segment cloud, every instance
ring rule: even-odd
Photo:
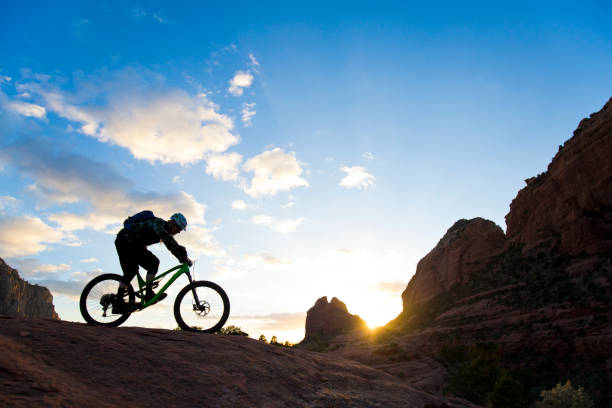
[[[88,259],[84,259],[80,260],[80,262],[85,263],[91,263],[98,262],[98,259],[94,258],[86,258]]]
[[[340,181],[339,185],[347,188],[351,188],[366,189],[375,186],[375,177],[371,174],[367,173],[367,168],[362,166],[353,166],[351,167],[342,167],[341,170],[348,174]]]
[[[249,58],[250,60],[252,65],[257,66],[259,66],[260,65],[256,58],[255,57],[253,53],[251,53],[249,54]]]
[[[245,127],[248,127],[252,125],[252,118],[255,116],[256,112],[255,110],[251,110],[255,105],[254,101],[253,103],[245,103],[243,104],[243,108],[241,112],[242,114],[242,121]]]
[[[20,203],[20,201],[14,197],[10,196],[0,196],[0,214],[3,214],[6,209],[13,209],[17,207]]]
[[[207,158],[206,174],[212,175],[215,179],[228,181],[237,179],[239,175],[239,166],[242,161],[242,156],[236,152],[222,155],[212,155]]]
[[[374,158],[373,154],[370,152],[364,152],[362,155],[363,158],[368,161],[373,160]]]
[[[215,240],[211,230],[201,226],[188,226],[187,231],[182,232],[177,238],[178,241],[188,249],[189,256],[192,258],[202,255],[216,257],[222,257],[226,256],[226,252],[221,247],[219,243]]]
[[[177,184],[182,182],[183,181],[181,177],[177,175],[172,178],[172,183]]]
[[[237,96],[242,96],[244,89],[250,87],[253,81],[254,77],[248,71],[246,72],[242,71],[238,71],[230,81],[230,86],[228,90],[232,95]]]
[[[232,202],[232,208],[236,210],[245,210],[249,208],[249,205],[243,200],[236,200]]]
[[[67,264],[43,264],[38,259],[32,258],[13,258],[8,261],[14,268],[18,270],[20,276],[25,279],[39,279],[57,276],[59,273],[69,271],[72,267]]]
[[[254,173],[250,186],[245,186],[244,191],[252,197],[256,197],[264,195],[272,196],[282,191],[287,191],[297,187],[309,187],[308,182],[300,176],[303,171],[295,156],[295,152],[285,153],[281,148],[274,148],[274,150],[266,151],[248,160],[243,167],[245,171]]]
[[[284,259],[276,257],[266,252],[261,252],[263,253],[248,254],[243,257],[242,263],[251,266],[266,265],[273,266],[277,266],[289,264],[293,262],[292,260]]]
[[[37,217],[26,215],[24,216],[18,216],[0,217],[0,253],[6,257],[11,257],[31,255],[41,252],[49,248],[49,244],[75,244],[77,241],[75,236],[58,230],[45,223],[44,221]]]
[[[290,232],[294,232],[300,224],[304,221],[304,217],[293,220],[277,220],[272,217],[268,215],[257,215],[252,217],[252,222],[258,225],[263,225],[283,234],[286,234]]]
[[[192,95],[180,89],[168,87],[163,77],[145,70],[127,69],[102,77],[90,77],[79,82],[80,87],[72,94],[60,90],[45,82],[31,82],[20,84],[18,90],[36,95],[41,98],[44,108],[74,123],[79,132],[128,149],[135,158],[153,162],[189,164],[202,160],[209,153],[221,153],[240,141],[239,137],[232,133],[233,121],[227,116],[218,112],[218,107],[203,94]]]
[[[33,117],[43,119],[46,117],[46,110],[44,107],[34,104],[25,102],[17,101],[7,103],[7,107],[13,111],[21,115],[28,117]]]
[[[379,282],[373,285],[373,288],[378,291],[391,293],[392,294],[399,294],[405,289],[407,284],[404,282],[396,281],[391,282]]]
[[[303,329],[305,324],[306,314],[305,312],[300,312],[298,313],[276,313],[265,315],[254,315],[232,316],[232,319],[240,321],[249,320],[254,320],[259,321],[258,327],[263,330],[280,330]]]
[[[87,203],[91,209],[90,213],[80,214],[64,212],[50,215],[48,219],[59,224],[59,229],[63,231],[71,231],[89,228],[96,230],[103,230],[110,226],[118,227],[126,217],[144,209],[151,209],[158,217],[168,217],[173,213],[179,211],[186,216],[190,224],[204,224],[205,206],[197,202],[192,195],[182,192],[170,193],[138,192],[132,182],[120,175],[106,163],[97,162],[77,154],[65,152],[54,152],[54,147],[43,138],[24,142],[20,145],[6,147],[0,150],[0,160],[5,160],[36,181],[27,189],[43,204]]]

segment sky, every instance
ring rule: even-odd
[[[48,286],[61,319],[81,322],[77,299],[86,282],[102,273],[121,273],[113,242],[124,218],[147,208],[163,219],[181,211],[188,219],[187,231],[175,236],[195,261],[196,279],[211,280],[223,286],[231,299],[230,323],[252,335],[296,342],[303,338],[306,312],[321,296],[337,297],[372,327],[387,323],[401,312],[401,295],[418,264],[457,219],[484,217],[506,229],[504,217],[525,179],[541,173],[581,119],[600,109],[612,94],[612,7],[609,2],[435,2],[310,2],[292,5],[279,2],[170,2],[162,1],[38,2],[0,2],[0,256],[30,282]],[[170,290],[171,297],[152,308],[133,315],[124,325],[173,328],[172,297],[187,281],[181,278]],[[161,243],[149,247],[161,259],[160,272],[178,264]]]

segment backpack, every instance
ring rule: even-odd
[[[123,223],[124,228],[126,231],[130,231],[134,228],[135,224],[152,219],[156,218],[151,210],[145,210],[127,218]]]

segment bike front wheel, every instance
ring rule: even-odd
[[[209,333],[213,333],[221,329],[226,322],[229,316],[230,308],[229,298],[223,289],[218,285],[212,282],[206,281],[196,281],[188,285],[181,290],[177,296],[174,305],[174,314],[179,327],[183,330]]]
[[[85,321],[90,324],[113,327],[118,326],[127,320],[132,312],[127,312],[119,314],[113,314],[112,310],[115,300],[116,302],[119,285],[123,280],[123,276],[115,274],[104,274],[95,278],[86,285],[82,292],[79,303],[81,313]],[[135,297],[134,291],[131,285],[127,282],[124,297],[124,301],[133,305]]]

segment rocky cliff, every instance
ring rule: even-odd
[[[600,111],[581,121],[572,138],[562,145],[545,172],[530,179],[509,206],[506,234],[493,222],[478,218],[456,222],[435,247],[420,262],[402,297],[404,307],[402,313],[383,329],[366,339],[356,333],[340,335],[329,341],[330,349],[341,355],[386,371],[424,389],[452,392],[484,405],[497,382],[513,385],[512,395],[525,397],[519,407],[537,397],[537,392],[568,379],[587,388],[599,407],[609,407],[612,395],[612,98]],[[427,371],[427,376],[414,377],[415,370]]]
[[[301,344],[326,342],[339,334],[355,330],[363,330],[367,328],[366,323],[359,316],[350,314],[345,304],[335,297],[328,302],[327,297],[321,297],[316,301],[314,306],[308,310],[306,319],[305,330],[305,337]]]
[[[510,206],[510,211],[506,217],[508,239],[510,243],[523,245],[523,251],[542,250],[557,250],[562,253],[574,255],[582,253],[595,254],[610,249],[612,245],[612,98],[600,111],[581,121],[573,136],[559,150],[544,173],[526,180],[527,186],[520,191]]]
[[[453,285],[465,283],[475,271],[480,269],[495,256],[502,252],[506,243],[506,238],[501,228],[491,221],[479,218],[468,220],[463,219],[456,222],[447,232],[432,251],[419,261],[415,274],[402,295],[402,299],[405,310],[429,300],[449,290]]]
[[[6,264],[4,260],[0,258],[0,314],[6,314],[19,316],[58,319],[60,318],[55,311],[53,303],[53,298],[50,292],[47,288],[37,285],[33,285],[21,279],[17,271]]]

